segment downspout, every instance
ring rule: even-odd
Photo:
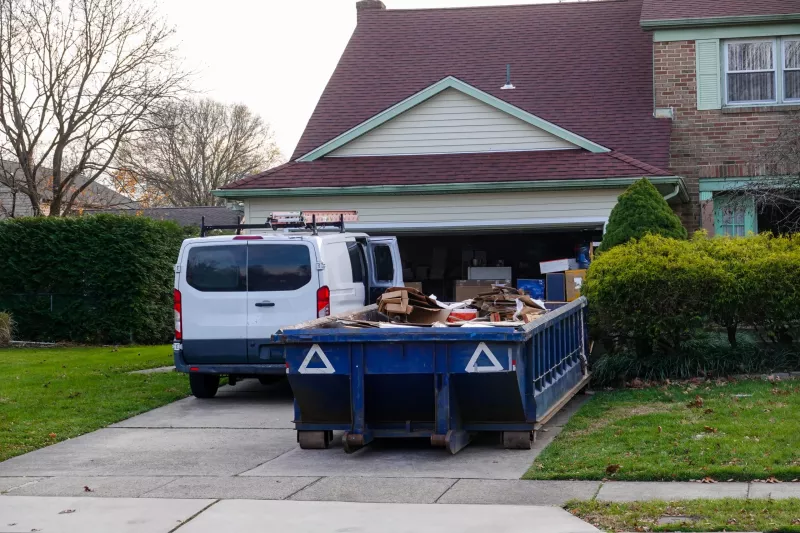
[[[680,184],[676,184],[673,192],[668,194],[663,197],[666,202],[667,200],[667,202],[672,199],[679,195],[680,191]]]

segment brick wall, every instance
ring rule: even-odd
[[[752,164],[755,156],[762,147],[776,138],[779,134],[781,126],[795,119],[800,106],[739,108],[705,111],[697,111],[695,41],[654,42],[654,76],[656,108],[674,108],[670,151],[671,171],[685,178],[691,199],[691,206],[684,208],[682,215],[684,223],[691,232],[700,227],[699,178],[712,177],[736,177],[757,175]]]

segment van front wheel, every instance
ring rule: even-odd
[[[220,382],[220,375],[204,374],[189,374],[190,388],[192,393],[196,398],[205,399],[209,399],[214,397],[218,390]]]

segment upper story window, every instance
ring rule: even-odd
[[[775,38],[752,40],[737,40],[724,42],[725,87],[726,103],[730,105],[744,105],[786,103],[800,102],[800,36],[790,38]]]

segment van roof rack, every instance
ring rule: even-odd
[[[285,229],[299,231],[311,231],[312,235],[318,235],[319,230],[326,230],[337,229],[341,233],[345,233],[345,215],[340,213],[338,221],[327,221],[317,224],[317,214],[312,214],[310,221],[306,221],[301,213],[296,216],[284,217],[276,216],[273,214],[262,224],[241,224],[241,216],[237,216],[237,224],[233,225],[205,225],[205,215],[201,219],[200,237],[206,237],[209,232],[216,230],[235,230],[237,235],[241,235],[242,230],[260,229],[261,230],[270,229],[274,231]]]

